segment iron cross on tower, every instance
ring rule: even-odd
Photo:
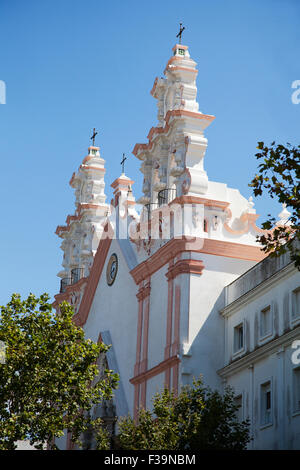
[[[179,36],[179,44],[181,44],[182,34],[185,29],[185,27],[182,27],[182,23],[180,23],[180,30],[178,34],[176,35],[177,39]]]
[[[98,133],[98,131],[97,133],[94,127],[93,132],[93,136],[92,134],[91,139],[93,142],[93,146],[95,146],[95,138]]]
[[[127,159],[125,156],[124,152],[123,154],[123,158],[121,162],[122,168],[122,172],[124,175],[124,170],[125,162]]]

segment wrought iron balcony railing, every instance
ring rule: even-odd
[[[66,287],[70,285],[72,285],[76,283],[82,278],[84,277],[84,268],[73,268],[71,271],[71,277],[62,278],[60,282],[60,293],[64,293],[66,291]]]
[[[84,277],[84,268],[73,268],[71,271],[71,284],[75,284],[77,282],[83,277]]]
[[[167,204],[171,201],[176,198],[177,193],[175,188],[171,188],[167,189],[164,189],[158,192],[158,206],[160,207]]]
[[[66,289],[66,288],[69,284],[70,286],[72,282],[71,283],[71,278],[67,277],[69,278],[62,278],[60,282],[60,293],[64,293]]]

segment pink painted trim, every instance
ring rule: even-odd
[[[185,57],[181,56],[172,56],[168,61],[166,67],[166,68],[171,64],[174,62],[176,62],[180,61],[181,62],[185,61]]]
[[[148,360],[148,339],[149,323],[150,301],[150,293],[151,287],[150,280],[148,280],[144,285],[141,283],[137,294],[138,302],[138,315],[137,336],[136,357],[136,361],[134,369],[134,376],[139,375],[140,372],[144,372],[147,368]],[[145,407],[146,401],[146,383],[144,386],[135,388],[134,401],[134,416],[137,420],[137,413],[140,406],[140,400],[141,402],[141,406]]]
[[[81,278],[78,282],[68,286],[67,285],[64,293],[60,293],[54,296],[55,300],[52,305],[54,308],[58,308],[60,303],[64,301],[69,301],[72,293],[80,291],[88,281],[88,277],[84,277],[86,278]]]
[[[164,73],[167,71],[170,72],[177,71],[177,70],[190,72],[196,74],[196,75],[198,74],[198,70],[186,67],[178,66],[170,66],[168,65],[165,70]]]
[[[264,230],[256,226],[256,221],[259,217],[259,215],[257,214],[251,214],[247,213],[243,214],[240,218],[240,220],[246,224],[244,228],[240,230],[236,230],[231,228],[228,224],[228,222],[232,217],[232,213],[231,211],[228,207],[226,210],[227,216],[227,220],[224,224],[224,226],[225,230],[232,234],[240,235],[241,234],[248,233],[251,227],[255,232],[260,233],[267,235],[267,234],[272,232],[268,230]]]
[[[204,264],[201,260],[181,259],[176,262],[172,268],[170,268],[166,275],[168,279],[172,279],[176,277],[177,275],[181,274],[185,274],[189,273],[193,274],[197,274],[201,275],[204,268]]]
[[[168,300],[167,313],[166,336],[166,343],[164,357],[165,360],[169,358],[171,355],[172,330],[173,303],[173,293],[174,285],[173,276],[168,279]],[[171,370],[169,367],[165,372],[165,387],[170,389],[171,383]],[[169,272],[173,267],[174,264],[172,260],[169,264]]]
[[[72,186],[74,180],[76,175],[76,172],[73,172],[72,176],[69,182],[69,185]]]
[[[174,335],[172,347],[172,352],[173,356],[179,354],[180,336],[180,311],[181,293],[181,289],[180,285],[175,285],[175,305],[174,328]],[[179,363],[176,363],[173,368],[173,374],[172,388],[176,397],[178,395],[179,375]]]
[[[69,231],[70,227],[64,226],[57,226],[55,233],[56,234],[59,236],[61,235],[61,232]]]
[[[211,239],[204,239],[192,237],[185,237],[181,239],[172,239],[164,245],[151,256],[134,268],[130,273],[137,284],[151,275],[161,268],[180,253],[187,251],[199,253],[204,253],[219,256],[255,261],[261,261],[266,255],[259,247],[232,242],[222,241]],[[197,262],[194,259],[189,261]],[[200,269],[200,264],[197,269]]]
[[[174,50],[180,48],[186,50],[188,50],[188,46],[187,46],[180,44],[175,44],[172,49],[173,52]]]
[[[130,200],[126,200],[124,203],[125,206],[133,206],[137,203],[134,201]]]
[[[227,209],[230,203],[225,201],[216,200],[203,198],[195,196],[192,196],[184,195],[174,199],[174,200],[169,203],[169,206],[172,206],[174,204],[178,204],[182,205],[189,204],[202,204],[207,207],[216,207],[225,210]]]
[[[129,184],[134,184],[134,181],[130,179],[125,178],[121,176],[115,180],[114,181],[111,185],[111,187],[115,189],[119,187],[120,186],[125,186],[126,184],[126,188]]]
[[[148,296],[143,300],[144,319],[143,332],[143,357],[142,361],[140,365],[140,371],[145,372],[148,367],[148,351],[149,329],[149,325],[150,303],[150,295],[146,295]],[[141,406],[146,409],[146,403],[147,383],[145,382],[141,384]],[[149,292],[150,294],[150,281],[146,284],[148,285]]]
[[[164,385],[169,391],[171,387],[171,370],[169,367],[165,372],[165,381]]]
[[[154,96],[155,90],[157,85],[158,79],[158,77],[156,77],[152,88],[150,92],[151,95]]]
[[[61,232],[69,231],[71,227],[72,222],[78,220],[82,219],[82,213],[84,210],[91,209],[98,209],[105,208],[108,206],[105,204],[96,204],[82,203],[77,205],[78,214],[76,215],[68,215],[66,220],[67,226],[57,226],[55,233],[59,236],[61,235]]]
[[[191,237],[185,237],[181,239],[173,239],[168,242],[164,245],[151,256],[134,268],[130,273],[133,277],[136,283],[139,284],[143,280],[150,276],[166,264],[180,253],[186,251],[200,252],[203,245],[203,240],[199,238]]]
[[[146,409],[146,404],[147,386],[147,381],[145,381],[140,384],[140,395],[141,395],[140,399],[140,403],[139,407]]]
[[[174,335],[172,347],[172,355],[178,355],[179,353],[180,332],[180,304],[181,296],[180,285],[176,285],[175,288],[175,306],[174,327]]]
[[[218,256],[228,257],[232,258],[248,260],[253,261],[260,261],[266,257],[266,254],[257,246],[246,245],[232,242],[228,242],[215,240],[211,239],[205,239],[203,248],[199,251],[202,253],[210,254]]]
[[[172,386],[175,396],[179,395],[178,394],[179,378],[179,363],[177,363],[173,368],[173,388]]]
[[[61,232],[69,231],[73,222],[81,219],[82,217],[82,215],[78,214],[76,215],[68,215],[66,219],[67,226],[57,226],[55,234],[57,234],[59,237]]]
[[[94,204],[86,203],[82,203],[78,205],[80,213],[82,210],[91,209],[96,209],[106,206],[102,204]]]
[[[140,399],[140,384],[135,384],[134,387],[134,404],[133,415],[135,423],[137,423],[138,419],[139,404],[140,402],[139,397]]]
[[[132,152],[136,157],[140,150],[150,150],[153,145],[152,137],[156,134],[168,133],[170,126],[169,122],[171,117],[178,117],[180,118],[185,117],[189,117],[206,121],[208,126],[215,118],[215,116],[202,114],[198,112],[194,112],[180,109],[178,110],[168,111],[165,118],[166,123],[165,127],[155,127],[151,129],[148,135],[149,142],[146,144],[136,144]]]
[[[102,172],[104,174],[106,173],[106,169],[104,168],[93,166],[83,165],[85,166],[81,165],[80,168],[80,169],[85,170],[93,170]]]
[[[68,215],[66,219],[66,222],[68,225],[72,222],[78,220],[80,220],[81,216],[77,215]]]
[[[143,336],[143,350],[142,355],[141,372],[143,372],[147,370],[148,362],[148,345],[149,323],[150,303],[150,298],[148,295],[144,302],[144,315]]]
[[[137,332],[137,336],[136,357],[136,363],[134,369],[134,375],[138,375],[140,371],[141,352],[142,338],[142,333],[143,313],[143,298],[139,298],[138,305],[138,313]]]
[[[93,155],[87,155],[83,160],[82,164],[84,165],[84,164],[94,158],[95,158],[95,155],[91,156]]]
[[[165,348],[164,359],[166,359],[170,357],[171,350],[172,332],[172,323],[173,301],[173,277],[169,277],[171,278],[168,278],[168,296],[167,313],[166,334],[166,344]],[[169,266],[169,272],[171,268],[172,270],[172,264],[174,263],[170,263]]]
[[[112,227],[108,222],[104,228],[104,231],[97,250],[91,270],[87,285],[84,292],[79,309],[78,313],[73,317],[74,321],[77,325],[82,326],[86,323],[89,313],[94,297],[104,266],[110,248],[112,237],[107,235],[110,233],[111,235]]]
[[[150,369],[130,379],[130,383],[135,384],[140,384],[164,372],[168,369],[174,366],[175,364],[180,362],[180,360],[178,356],[171,356],[171,357],[163,361],[157,365]]]

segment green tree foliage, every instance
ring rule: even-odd
[[[300,174],[300,145],[294,148],[288,143],[286,147],[282,145],[277,145],[273,141],[269,147],[265,146],[264,142],[258,142],[258,148],[260,151],[256,154],[256,158],[262,162],[258,165],[259,171],[248,186],[253,188],[254,196],[259,196],[266,192],[273,198],[277,198],[280,203],[284,203],[291,214],[288,223],[282,226],[277,226],[272,230],[275,224],[275,219],[269,213],[267,222],[262,224],[263,229],[271,231],[267,234],[257,238],[263,246],[263,251],[273,256],[278,256],[289,251],[296,267],[300,268],[300,258],[299,247],[300,233],[299,229],[300,217],[300,188],[299,184]]]
[[[62,436],[65,430],[71,431],[73,441],[78,441],[83,433],[92,425],[99,426],[99,420],[92,424],[89,412],[93,405],[111,397],[112,391],[117,385],[117,375],[110,370],[105,371],[105,377],[97,382],[98,369],[96,363],[99,354],[107,351],[108,347],[85,339],[83,329],[75,325],[72,319],[74,312],[70,305],[65,302],[61,304],[60,315],[54,315],[47,293],[38,298],[31,294],[23,302],[18,294],[14,294],[7,306],[1,306],[0,327],[0,338],[5,344],[5,362],[0,364],[0,449],[16,449],[16,441],[28,439],[36,448],[44,448],[46,443],[54,449],[53,438]]]
[[[234,395],[232,389],[226,388],[224,395],[203,386],[202,381],[197,379],[192,386],[184,386],[177,397],[171,392],[166,389],[161,393],[157,393],[153,400],[153,411],[141,409],[139,413],[139,419],[137,424],[130,416],[120,420],[119,425],[120,433],[118,437],[120,448],[126,450],[177,450],[184,451],[233,449],[238,450],[245,449],[249,440],[249,425],[248,421],[239,422],[237,416],[237,407],[234,401]]]

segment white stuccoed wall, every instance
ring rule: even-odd
[[[193,376],[203,374],[204,382],[212,387],[221,389],[221,382],[216,371],[223,366],[224,356],[224,324],[219,312],[224,305],[224,285],[226,285],[253,265],[253,262],[216,256],[202,255],[201,258],[206,266],[201,275],[190,275],[190,299],[188,319],[189,327],[189,331],[188,342],[191,346],[191,357],[183,357],[183,369],[190,371],[190,383]],[[183,342],[186,340],[182,338]]]
[[[85,333],[87,338],[97,341],[100,333],[107,330],[110,332],[119,368],[128,406],[131,412],[133,403],[133,388],[129,381],[133,374],[133,368],[135,360],[136,348],[137,312],[136,286],[132,278],[128,273],[128,267],[121,251],[117,240],[113,240],[99,282],[85,327]],[[106,267],[112,253],[114,253],[118,256],[118,273],[115,281],[112,286],[108,286],[106,279]]]
[[[148,367],[149,369],[161,362],[164,358],[164,350],[166,339],[166,323],[167,301],[167,279],[165,275],[167,268],[165,267],[154,273],[151,277],[150,313],[149,330],[149,354]]]

